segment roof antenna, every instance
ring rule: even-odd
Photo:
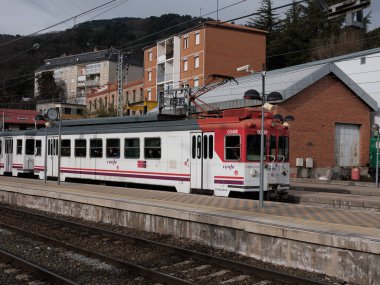
[[[218,14],[219,10],[219,0],[217,0],[217,21],[219,21],[219,12]]]

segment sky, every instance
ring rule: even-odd
[[[173,13],[196,16],[208,14],[207,16],[217,19],[217,15],[220,20],[228,20],[255,12],[260,6],[261,0],[149,0],[118,0],[90,14],[78,17],[46,31],[59,30],[63,30],[81,22],[84,22],[90,19],[107,19],[121,17],[138,17],[145,18],[151,16],[158,16],[168,13]],[[31,34],[41,30],[103,4],[112,0],[0,0],[0,34],[25,35]],[[370,29],[380,27],[380,0],[372,0],[371,8],[372,22]],[[293,0],[273,0],[274,7],[290,3]],[[231,5],[233,6],[219,11],[218,16],[215,10]],[[238,23],[245,24],[248,18],[236,22]],[[369,12],[368,8],[365,13]]]

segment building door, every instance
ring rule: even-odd
[[[13,156],[13,151],[14,153],[13,146],[13,138],[5,138],[4,143],[5,141],[4,158],[4,172],[12,172]]]
[[[58,137],[53,137],[48,139],[48,143],[47,164],[47,169],[46,173],[47,177],[58,177]]]
[[[338,122],[335,126],[335,166],[346,167],[359,166],[360,152],[360,126],[355,124],[338,124]]]
[[[214,150],[214,133],[210,132],[195,132],[191,134],[191,189],[205,189],[214,190],[214,176],[213,172]]]

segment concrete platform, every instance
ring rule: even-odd
[[[208,245],[229,250],[275,264],[328,274],[355,284],[380,284],[380,214],[369,212],[358,212],[339,209],[318,208],[310,206],[265,202],[265,208],[259,209],[257,201],[214,197],[147,190],[64,183],[59,186],[54,182],[43,183],[43,181],[0,177],[0,202],[12,204],[82,218],[89,220],[109,223],[196,240]]]

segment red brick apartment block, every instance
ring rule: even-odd
[[[237,72],[235,68],[249,64],[252,69],[256,71],[261,71],[265,63],[266,49],[266,38],[267,32],[234,24],[222,23],[215,21],[204,23],[174,36],[162,40],[151,46],[144,49],[144,93],[146,97],[156,101],[158,92],[170,88],[181,88],[183,84],[187,84],[191,87],[201,87],[208,82],[208,76],[212,74],[219,74],[237,77],[248,75],[241,72]]]

